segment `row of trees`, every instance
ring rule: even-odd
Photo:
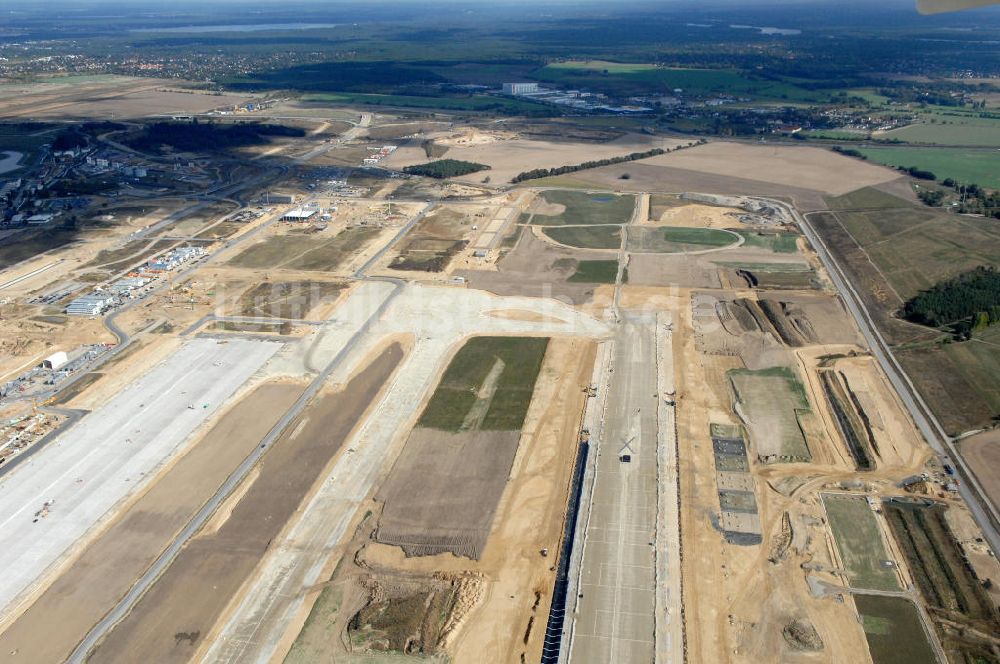
[[[655,148],[644,152],[636,152],[623,156],[585,162],[575,165],[570,165],[546,169],[542,168],[523,172],[514,177],[512,182],[517,183],[528,180],[536,179],[576,172],[593,168],[629,162],[664,154],[668,152],[689,146],[680,146],[670,149]],[[705,141],[701,140],[699,144]]]
[[[912,322],[937,327],[950,326],[958,338],[969,338],[974,331],[1000,321],[1000,271],[991,266],[979,266],[952,279],[938,284],[912,298],[903,305],[902,316]]]

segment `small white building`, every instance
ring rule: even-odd
[[[64,351],[58,351],[43,359],[41,366],[48,369],[57,370],[59,369],[68,363],[68,354]]]

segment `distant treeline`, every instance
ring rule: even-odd
[[[465,175],[489,169],[489,166],[477,163],[452,159],[443,159],[423,164],[404,167],[403,171],[409,174],[418,175],[441,179]]]
[[[974,331],[1000,321],[1000,271],[991,266],[981,266],[947,281],[938,284],[914,297],[905,303],[902,310],[903,317],[912,322],[937,327],[951,326],[958,338],[969,338]]]
[[[680,146],[670,149],[655,148],[644,152],[636,152],[623,156],[585,162],[575,165],[570,165],[546,169],[535,169],[520,173],[512,179],[512,183],[518,183],[523,181],[561,175],[599,167],[629,162],[649,158],[691,146],[686,146]]]
[[[223,124],[201,123],[195,121],[188,123],[160,122],[147,125],[141,133],[125,139],[125,143],[137,150],[153,151],[165,146],[181,151],[196,151],[218,150],[264,144],[268,142],[270,137],[302,137],[306,133],[302,129],[273,124],[255,123]]]

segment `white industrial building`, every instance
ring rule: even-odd
[[[539,87],[538,83],[533,83],[522,82],[518,83],[504,83],[502,87],[503,89],[503,93],[507,95],[519,95],[530,94],[539,92]]]
[[[93,316],[98,315],[104,311],[114,303],[115,298],[111,293],[96,292],[76,298],[70,302],[66,309],[66,313],[70,315],[81,316]]]
[[[125,277],[109,285],[108,290],[117,295],[121,295],[126,294],[133,290],[140,288],[148,283],[150,279],[146,277]]]
[[[68,360],[68,354],[64,351],[58,351],[42,360],[41,366],[48,369],[57,370],[67,364]]]
[[[301,208],[297,208],[292,210],[287,211],[281,218],[282,221],[301,222],[307,221],[318,214],[318,210],[310,210]]]

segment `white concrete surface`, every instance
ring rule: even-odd
[[[77,425],[0,481],[0,570],[0,604],[9,616],[23,597],[44,580],[46,571],[57,566],[90,531],[114,514],[116,506],[138,491],[183,445],[190,435],[217,411],[277,350],[280,344],[265,341],[197,339],[189,342],[101,407],[84,417]],[[44,519],[35,515],[50,500],[51,504]]]
[[[354,372],[363,356],[388,335],[410,332],[417,340],[374,412],[347,445],[321,488],[300,513],[302,518],[290,529],[288,537],[276,545],[249,590],[208,651],[204,662],[268,662],[275,654],[275,648],[311,587],[321,580],[319,575],[338,545],[348,534],[347,529],[361,502],[370,494],[379,476],[390,468],[426,394],[434,387],[436,377],[464,337],[475,334],[510,335],[523,334],[601,337],[609,333],[605,325],[561,303],[534,298],[498,297],[482,291],[409,284],[353,353],[330,377],[341,383]],[[489,315],[494,310],[520,310],[550,317],[543,322],[513,320]]]

